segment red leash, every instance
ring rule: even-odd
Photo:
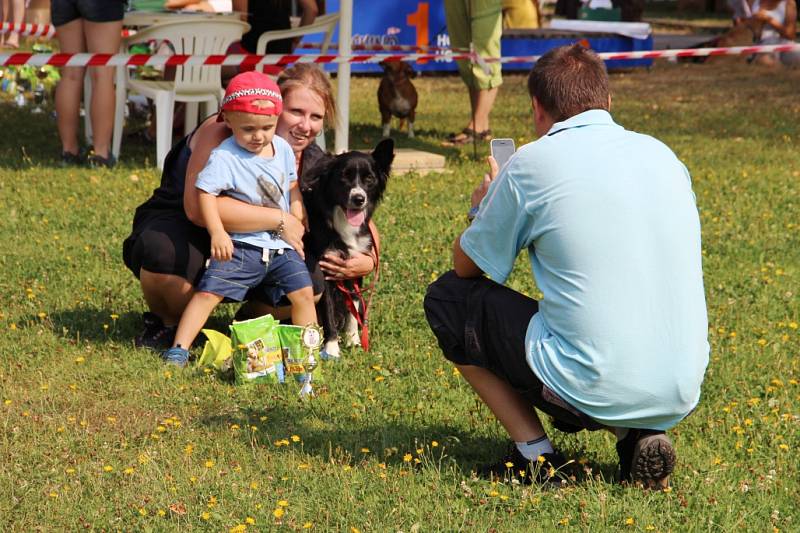
[[[369,296],[365,303],[360,285],[359,279],[352,280],[353,286],[352,291],[347,288],[342,280],[336,282],[336,287],[344,294],[347,307],[356,320],[361,330],[361,334],[360,339],[362,348],[365,352],[369,350],[369,337],[368,328],[369,326],[368,313],[374,291],[375,286],[379,277],[380,262],[379,259],[379,245],[371,226],[368,226],[374,247],[375,268],[369,290]],[[361,314],[355,304],[354,293],[361,305],[362,311]]]

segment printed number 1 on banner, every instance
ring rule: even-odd
[[[416,46],[423,50],[427,50],[429,43],[429,2],[419,2],[418,7],[416,12],[407,15],[407,24],[415,28],[416,34]],[[420,60],[420,64],[427,62],[427,61]]]

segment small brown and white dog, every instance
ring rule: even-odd
[[[390,120],[393,115],[400,119],[400,129],[404,123],[407,119],[409,139],[414,137],[414,130],[415,112],[418,101],[417,92],[410,79],[417,75],[412,67],[406,62],[400,61],[378,63],[384,70],[384,75],[380,83],[377,94],[383,129],[382,137],[389,137],[391,130]]]

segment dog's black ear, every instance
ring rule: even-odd
[[[384,61],[380,61],[378,65],[382,68],[385,73],[387,70],[387,63]]]
[[[322,179],[327,175],[334,158],[334,157],[328,154],[326,154],[313,161],[304,161],[304,164],[313,164],[307,171],[303,172],[299,180],[301,192],[309,192],[315,189]]]
[[[415,78],[417,75],[416,71],[413,68],[408,62],[403,62],[403,69],[406,73],[406,75],[410,78]]]
[[[391,138],[387,138],[380,141],[373,151],[372,156],[376,163],[379,171],[384,174],[388,175],[390,171],[391,165],[394,158],[394,142]]]

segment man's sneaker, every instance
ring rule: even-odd
[[[661,490],[667,487],[669,483],[669,477],[674,469],[676,458],[675,450],[670,439],[663,431],[635,429],[629,429],[627,436],[616,444],[620,467],[620,481],[625,482],[641,483],[645,488]]]
[[[176,330],[176,326],[165,326],[160,317],[150,312],[145,312],[143,315],[144,331],[134,339],[134,345],[138,348],[148,348],[160,352],[172,346]]]
[[[501,480],[511,482],[515,479],[526,485],[534,483],[545,485],[560,486],[566,476],[560,470],[568,463],[561,454],[556,452],[543,454],[536,460],[529,460],[520,453],[516,446],[512,441],[507,452],[498,462],[480,467],[477,475],[484,478]]]
[[[161,356],[165,363],[183,368],[187,366],[189,357],[189,351],[179,346],[177,346],[164,351]]]

